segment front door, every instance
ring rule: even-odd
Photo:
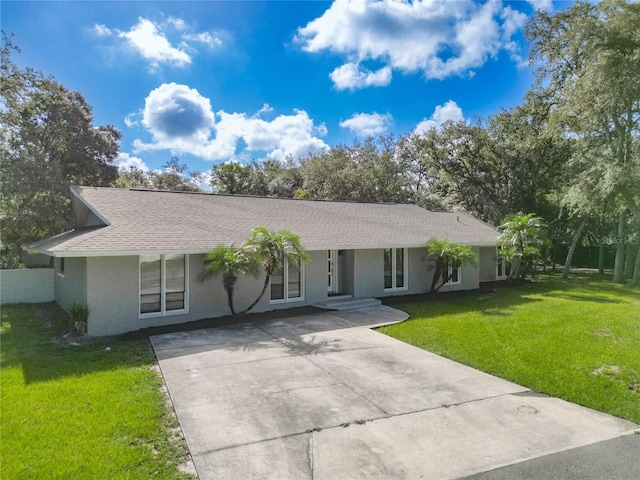
[[[338,275],[338,250],[328,250],[328,291],[330,294],[339,292],[338,280],[339,276]]]

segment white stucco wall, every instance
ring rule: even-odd
[[[87,304],[86,258],[64,258],[65,268],[63,274],[60,270],[61,258],[54,258],[54,267],[56,272],[55,279],[55,299],[57,304],[62,308],[66,310],[71,303]]]
[[[40,303],[53,301],[55,297],[54,269],[50,268],[38,268],[34,269],[0,270],[0,304],[28,303]]]

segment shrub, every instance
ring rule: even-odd
[[[90,314],[90,310],[88,306],[74,302],[68,307],[67,312],[69,322],[69,326],[73,334],[82,335],[87,332],[88,319]]]

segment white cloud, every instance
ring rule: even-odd
[[[294,110],[293,115],[280,115],[269,121],[262,119],[260,114],[269,112],[273,109],[266,103],[256,114],[250,115],[243,113],[228,113],[222,110],[214,114],[209,100],[201,95],[198,91],[187,86],[173,83],[162,85],[148,94],[142,116],[142,125],[152,134],[152,143],[145,143],[138,139],[134,141],[134,151],[157,150],[167,149],[180,153],[186,153],[209,160],[227,160],[243,153],[237,151],[240,139],[246,146],[244,152],[264,152],[268,158],[282,159],[287,155],[301,157],[310,152],[316,152],[329,147],[317,136],[326,134],[326,127],[322,124],[317,126],[304,110]]]
[[[429,130],[440,126],[450,120],[455,122],[464,120],[464,116],[462,110],[455,101],[449,99],[445,104],[436,106],[434,112],[429,119],[423,119],[415,128],[414,133],[419,134],[424,134]]]
[[[410,2],[399,2],[391,0],[373,1],[369,0],[361,1],[336,0],[323,14],[297,30],[296,40],[301,43],[304,51],[311,53],[328,51],[346,59],[345,64],[332,72],[331,77],[338,88],[361,88],[366,86],[383,84],[391,79],[391,71],[381,73],[377,84],[360,64],[367,61],[384,62],[387,68],[409,73],[422,72],[426,79],[443,79],[451,76],[469,74],[503,49],[514,50],[511,37],[515,31],[522,28],[526,20],[525,15],[515,15],[510,7],[504,7],[501,0],[492,0],[482,3],[469,0],[450,1],[440,0],[425,0]]]
[[[182,67],[192,62],[190,55],[184,51],[176,48],[172,46],[163,33],[159,31],[155,24],[149,20],[143,18],[139,18],[138,23],[127,32],[121,32],[119,36],[126,39],[135,50],[144,58],[150,62],[152,68],[157,68],[159,64],[164,63],[178,67]]]
[[[147,18],[139,17],[137,23],[125,31],[110,28],[102,24],[95,24],[92,28],[93,33],[100,37],[106,37],[114,35],[123,40],[128,48],[149,62],[150,69],[153,73],[161,66],[167,66],[181,68],[193,63],[193,56],[200,52],[195,46],[211,49],[220,47],[223,43],[222,37],[226,35],[225,32],[196,31],[193,26],[180,17],[168,17],[159,22],[155,22]]]
[[[527,0],[527,3],[531,4],[535,11],[536,10],[541,10],[545,11],[550,12],[553,10],[553,0]]]
[[[372,114],[363,113],[353,114],[351,118],[340,123],[340,127],[347,128],[356,134],[356,135],[365,137],[384,133],[393,122],[392,116],[389,114],[382,115],[375,112]]]
[[[354,63],[347,63],[335,69],[329,76],[338,90],[364,88],[370,86],[386,86],[391,82],[392,76],[392,69],[388,66],[382,68],[374,72],[365,69]]]
[[[129,169],[130,167],[134,167],[145,172],[149,170],[147,166],[142,159],[136,157],[124,152],[120,152],[118,156],[115,161],[115,165],[121,170],[125,171]]]
[[[189,41],[198,42],[206,45],[212,48],[218,47],[222,45],[222,40],[216,36],[211,35],[211,33],[207,32],[202,32],[198,33],[184,35],[183,39]]]
[[[124,121],[125,125],[129,128],[132,128],[139,125],[139,123],[137,119],[138,115],[138,114],[134,112],[129,114],[125,116]]]
[[[95,34],[102,37],[108,36],[112,34],[111,30],[109,28],[102,24],[95,24],[92,29]]]

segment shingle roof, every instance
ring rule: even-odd
[[[31,248],[56,256],[81,256],[135,254],[142,252],[178,252],[193,253],[206,252],[219,245],[241,244],[250,234],[252,229],[261,226],[273,230],[287,229],[299,235],[304,246],[309,250],[393,247],[418,247],[431,238],[447,239],[468,245],[495,245],[498,232],[495,228],[464,213],[432,212],[413,205],[340,202],[286,199],[279,198],[118,189],[91,187],[72,187],[72,192],[93,211],[110,224],[103,227],[82,228],[37,243]]]

